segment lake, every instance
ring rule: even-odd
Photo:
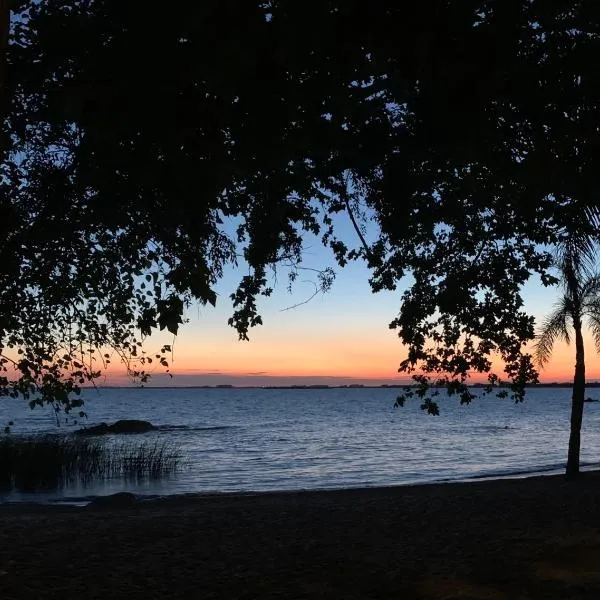
[[[401,408],[393,408],[398,389],[278,389],[114,388],[83,391],[88,418],[76,424],[57,424],[51,408],[30,410],[23,401],[4,398],[0,404],[0,425],[13,419],[12,435],[47,432],[69,433],[80,427],[127,418],[149,420],[160,429],[135,438],[168,440],[181,448],[186,464],[180,472],[165,479],[139,483],[117,480],[83,488],[75,487],[45,494],[0,494],[0,501],[74,499],[125,490],[150,496],[167,494],[346,488],[463,480],[555,472],[564,468],[568,438],[570,390],[565,388],[538,388],[528,391],[525,403],[515,404],[507,399],[488,397],[475,400],[471,406],[460,406],[456,398],[440,399],[441,416],[433,417],[422,412],[416,399]],[[589,403],[585,406],[581,462],[588,467],[600,466],[600,403]]]

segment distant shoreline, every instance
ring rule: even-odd
[[[206,385],[173,385],[169,386],[149,385],[110,385],[82,386],[82,389],[194,389],[253,389],[312,390],[335,389],[403,389],[416,387],[416,385],[408,383],[400,384],[385,384],[377,385],[355,384],[333,385],[320,384],[308,385],[271,385],[267,386],[255,385],[238,385],[228,384]],[[524,386],[528,389],[553,388],[571,388],[573,384],[569,382],[555,382],[551,383],[531,384]],[[586,383],[586,388],[600,388],[600,382],[596,381]],[[473,389],[483,389],[487,384],[478,383],[467,386]],[[494,388],[502,389],[511,387],[509,385],[499,385]]]

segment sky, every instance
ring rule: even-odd
[[[332,385],[363,384],[367,386],[408,382],[407,376],[398,374],[398,367],[406,353],[395,332],[387,327],[398,312],[402,286],[396,291],[373,294],[368,283],[368,272],[363,265],[354,263],[342,268],[337,267],[330,253],[315,241],[307,246],[304,265],[315,268],[333,267],[336,271],[336,279],[331,290],[293,308],[311,297],[315,290],[313,273],[302,274],[289,294],[285,275],[281,274],[271,297],[262,299],[259,308],[265,324],[250,331],[250,341],[238,341],[237,332],[226,323],[233,311],[229,296],[244,273],[241,269],[227,271],[217,288],[218,296],[216,307],[195,306],[188,311],[189,322],[182,326],[176,338],[169,334],[156,334],[146,341],[146,350],[151,353],[165,343],[173,345],[169,377],[160,366],[154,369],[149,385],[161,386],[228,385],[246,386],[327,384]],[[573,377],[574,349],[560,342],[555,348],[552,360],[541,373],[541,382],[568,381]],[[526,308],[540,322],[556,300],[559,291],[533,282],[524,289]],[[134,385],[123,368],[113,365],[98,385]],[[586,340],[588,381],[600,379],[600,361],[588,336]],[[353,235],[350,225],[342,223],[349,235]]]

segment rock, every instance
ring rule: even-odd
[[[128,508],[134,506],[137,502],[137,498],[133,493],[127,492],[121,492],[105,496],[100,496],[92,500],[88,506],[91,508]]]
[[[111,425],[103,423],[91,427],[80,429],[75,433],[82,435],[94,435],[117,434],[122,434],[145,433],[156,429],[157,428],[148,421],[127,419],[125,420],[120,420]]]
[[[91,427],[84,428],[76,431],[75,433],[81,435],[100,435],[104,434],[109,433],[109,427],[106,423],[102,423]]]
[[[154,430],[157,428],[148,421],[138,420],[119,420],[109,427],[112,433],[143,433]]]

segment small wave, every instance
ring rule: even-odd
[[[596,469],[600,469],[600,462],[596,461],[590,462],[585,461],[581,461],[580,463],[580,467],[585,468]]]
[[[564,462],[547,465],[537,466],[533,466],[529,468],[517,469],[509,469],[493,471],[489,471],[470,476],[467,478],[471,480],[490,479],[516,477],[546,473],[564,470],[565,466]]]
[[[512,426],[506,425],[481,425],[478,429],[489,432],[499,432],[507,430],[515,430],[516,428]]]
[[[205,426],[172,425],[159,425],[156,430],[163,431],[217,431],[222,430],[239,429],[243,427],[236,425],[227,425]]]
[[[61,506],[82,508],[87,506],[91,503],[99,498],[105,497],[107,494],[100,493],[80,496],[62,497],[58,498],[42,499],[35,502],[37,504],[53,506]],[[147,502],[161,499],[166,497],[165,495],[157,494],[145,494],[137,493],[135,494],[137,502]]]

